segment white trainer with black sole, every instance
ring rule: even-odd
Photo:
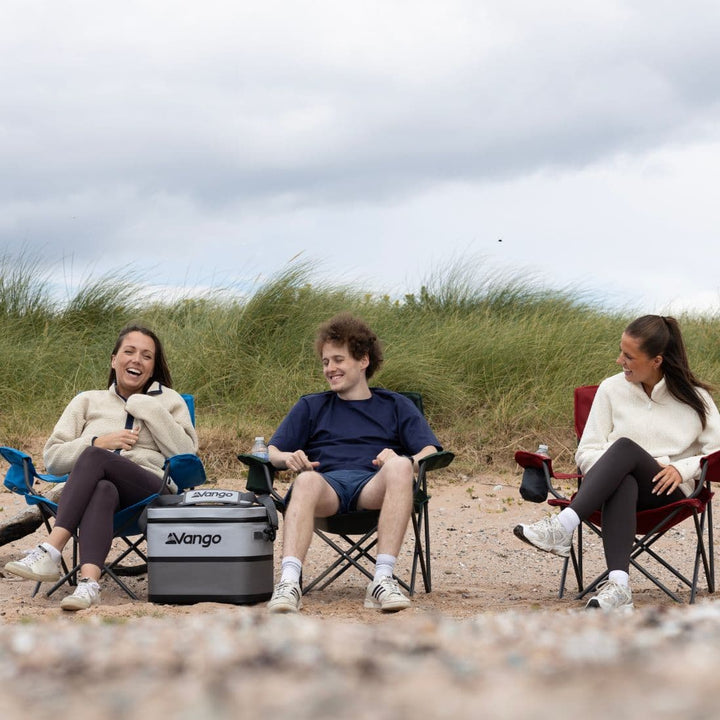
[[[563,557],[570,557],[573,533],[566,530],[559,521],[557,515],[550,515],[533,524],[518,524],[513,531],[517,538],[539,549]]]
[[[276,586],[271,598],[267,604],[267,608],[270,613],[296,613],[302,608],[302,591],[298,582],[288,581],[281,581]]]
[[[411,600],[402,593],[395,578],[387,576],[378,581],[371,581],[367,587],[364,607],[370,609],[378,609],[384,612],[396,612],[411,607]]]

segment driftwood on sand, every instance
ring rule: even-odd
[[[33,533],[42,523],[42,517],[37,507],[33,505],[29,505],[0,525],[0,546],[19,539]],[[45,497],[56,503],[62,491],[62,485],[57,485],[51,487],[48,491],[43,493]]]

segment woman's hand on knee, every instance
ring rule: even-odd
[[[664,465],[659,473],[653,477],[654,489],[653,487],[652,494],[659,495],[664,493],[669,495],[674,492],[682,482],[682,477],[677,469],[671,465]]]

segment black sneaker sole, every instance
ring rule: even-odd
[[[524,536],[523,529],[522,525],[518,525],[514,527],[513,532],[516,537],[530,546],[535,548],[536,546],[532,543]]]

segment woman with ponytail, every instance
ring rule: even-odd
[[[720,414],[709,393],[710,387],[696,378],[690,369],[679,325],[673,317],[646,315],[631,322],[622,334],[617,362],[623,371],[603,381],[598,388],[576,455],[576,461],[584,477],[577,494],[567,508],[534,524],[520,524],[513,530],[517,537],[539,549],[565,557],[569,556],[574,529],[595,511],[602,509],[603,543],[609,575],[585,607],[609,610],[633,608],[629,579],[630,554],[635,534],[636,511],[658,508],[690,495],[700,474],[700,458],[720,449]]]

